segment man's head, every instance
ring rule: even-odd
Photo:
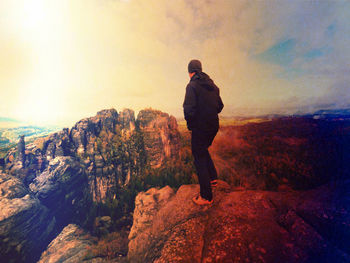
[[[191,73],[195,73],[202,72],[202,66],[200,61],[198,60],[191,60],[188,65],[188,71],[191,75]]]

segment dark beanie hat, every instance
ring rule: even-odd
[[[197,72],[201,72],[202,70],[202,66],[200,61],[198,60],[191,60],[188,65],[188,72],[190,73]]]

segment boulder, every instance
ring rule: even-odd
[[[134,215],[133,226],[129,234],[129,239],[132,240],[136,237],[136,235],[144,231],[147,227],[149,223],[153,221],[154,217],[159,209],[163,205],[174,195],[174,191],[168,186],[161,189],[152,188],[146,192],[142,192],[138,194],[135,200],[135,206]],[[133,244],[131,241],[128,246],[133,250]]]
[[[30,189],[33,193],[41,202],[43,204],[48,207],[55,216],[59,223],[65,224],[72,216],[75,211],[74,204],[79,202],[83,197],[83,193],[87,186],[87,179],[82,168],[80,163],[73,159],[72,157],[59,156],[50,161],[46,169],[41,174],[37,176],[29,186]]]
[[[88,233],[75,224],[68,224],[62,231],[49,245],[45,251],[42,254],[38,263],[46,263],[48,262],[53,263],[57,262],[64,263],[82,262],[86,256],[88,248],[94,243],[92,238],[89,233]]]
[[[7,174],[0,173],[0,253],[2,262],[35,262],[39,257],[41,252],[47,245],[53,236],[56,223],[55,218],[50,214],[48,209],[40,203],[40,202],[25,186],[19,179]]]

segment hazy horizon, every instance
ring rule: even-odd
[[[350,51],[350,2],[344,1],[197,1],[179,0],[175,1],[97,0],[58,1],[50,0],[3,0],[0,4],[0,84],[1,93],[0,116],[25,121],[32,124],[70,126],[81,119],[92,116],[102,109],[115,108],[118,112],[125,108],[133,109],[136,113],[142,109],[151,107],[168,113],[178,118],[182,117],[182,106],[186,85],[189,81],[187,66],[190,59],[196,58],[202,61],[204,72],[208,73],[219,87],[225,107],[221,116],[308,113],[321,109],[350,108],[350,95],[348,91]]]

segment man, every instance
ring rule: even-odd
[[[213,202],[212,187],[216,186],[217,182],[217,173],[214,165],[208,150],[219,129],[219,124],[218,113],[220,113],[223,108],[223,104],[219,94],[219,89],[206,73],[202,72],[202,66],[200,60],[191,60],[188,65],[188,70],[190,78],[190,81],[186,88],[186,92],[183,106],[184,110],[184,114],[188,129],[192,131],[191,138],[192,152],[200,186],[200,194],[192,199],[198,205],[208,205]]]

